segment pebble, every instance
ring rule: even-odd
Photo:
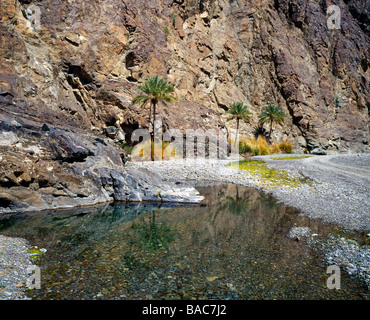
[[[329,265],[336,265],[347,272],[350,275],[356,276],[359,279],[364,282],[366,286],[370,286],[370,245],[365,245],[361,246],[354,240],[331,234],[324,240],[315,239],[312,235],[319,236],[318,234],[313,234],[311,230],[307,227],[293,227],[288,234],[289,239],[298,237],[307,244],[312,246],[314,245],[319,248],[324,252],[324,261]]]
[[[0,300],[25,300],[29,299],[25,295],[25,286],[22,284],[26,282],[29,276],[27,273],[27,268],[31,265],[30,256],[28,252],[29,245],[26,240],[19,238],[12,238],[0,235]]]

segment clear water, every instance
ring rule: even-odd
[[[360,299],[364,289],[360,282],[342,273],[341,290],[329,290],[326,286],[328,265],[323,261],[320,252],[300,242],[286,237],[292,226],[307,226],[314,232],[324,235],[341,231],[337,228],[300,216],[296,210],[277,203],[274,199],[256,190],[233,185],[197,188],[206,198],[201,206],[180,206],[152,204],[127,205],[119,203],[90,208],[36,213],[4,217],[0,219],[0,234],[25,238],[34,246],[47,249],[37,263],[41,268],[41,290],[33,290],[28,293],[32,299],[258,299]]]

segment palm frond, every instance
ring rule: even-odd
[[[265,107],[261,114],[259,115],[260,123],[263,124],[271,121],[276,122],[280,124],[283,122],[286,115],[285,114],[281,109],[280,107],[273,104],[269,104],[269,105]]]
[[[137,104],[144,103],[144,104],[150,100],[150,97],[142,95],[138,96],[137,96],[133,98],[132,102],[133,104]]]
[[[241,102],[236,102],[230,106],[227,112],[228,113],[232,115],[232,118],[230,117],[229,116],[230,120],[233,119],[238,119],[243,120],[241,119],[250,120],[250,115],[253,114],[249,111],[249,107],[245,105]]]
[[[165,79],[159,78],[158,76],[154,76],[148,78],[146,82],[138,87],[138,91],[139,91],[145,94],[147,98],[153,102],[154,100],[157,102],[161,101],[162,102],[173,102],[177,100],[172,94],[175,90],[173,86],[169,84]],[[139,96],[134,98],[133,102],[136,101],[143,101],[143,96]]]

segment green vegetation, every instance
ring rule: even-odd
[[[177,14],[173,12],[170,14],[170,17],[172,21],[173,26],[175,26]]]
[[[309,184],[313,181],[307,178],[294,176],[289,174],[285,171],[268,168],[266,164],[262,161],[242,161],[240,162],[234,162],[229,165],[230,166],[240,170],[246,171],[246,172],[254,177],[258,178],[263,184],[273,188],[277,188],[283,186],[293,188],[298,188],[305,184]]]
[[[286,141],[284,141],[271,145],[271,136],[274,122],[282,124],[285,118],[285,114],[280,107],[272,104],[266,106],[259,116],[259,121],[262,129],[265,123],[269,121],[270,129],[267,141],[261,134],[256,138],[240,140],[239,143],[239,152],[243,155],[266,155],[282,153],[286,153],[288,154],[293,152],[293,143]],[[235,140],[234,147],[236,146],[237,138],[239,131],[239,121],[242,119],[246,119],[250,121],[250,114],[248,107],[239,102],[238,102],[231,106],[228,112],[233,115],[227,120],[236,119],[237,121],[237,134]]]
[[[251,139],[243,140],[239,142],[239,150],[241,154],[252,153],[250,154],[257,155],[268,155],[272,153],[272,151],[269,146],[266,140],[261,136],[260,136],[256,139]]]
[[[293,160],[300,159],[309,158],[312,156],[293,156],[289,157],[286,157],[272,158],[272,160]]]
[[[33,262],[34,263],[36,264],[40,262],[41,256],[45,253],[37,249],[33,248],[29,248],[28,251],[29,255],[30,253],[30,258]]]
[[[152,211],[150,215],[143,217],[133,224],[131,228],[128,231],[128,245],[122,257],[124,265],[122,269],[124,271],[139,269],[141,273],[145,270],[152,270],[152,266],[159,260],[167,255],[169,247],[175,236],[175,229],[165,221],[157,221],[156,215],[160,208],[160,205],[157,209]]]
[[[267,122],[269,122],[270,128],[268,139],[270,142],[271,140],[271,136],[273,127],[273,123],[275,122],[279,124],[282,124],[286,115],[285,114],[281,109],[280,107],[273,104],[270,104],[264,108],[263,112],[259,115],[260,123],[262,126]]]
[[[174,95],[174,87],[164,79],[154,76],[147,79],[137,90],[143,93],[133,98],[132,104],[141,104],[142,107],[149,103],[150,107],[149,112],[149,126],[151,130],[151,142],[144,148],[135,151],[132,146],[123,146],[125,151],[129,154],[133,154],[134,157],[138,157],[142,160],[150,160],[147,156],[149,153],[151,161],[158,160],[165,160],[165,145],[161,148],[155,148],[160,141],[155,141],[155,134],[156,130],[155,126],[157,110],[158,105],[160,102],[166,106],[167,104],[178,100]],[[261,127],[268,121],[270,128],[267,141],[262,135],[255,139],[250,139],[239,141],[239,149],[241,154],[266,155],[281,153],[286,153],[288,154],[293,152],[293,146],[291,142],[285,141],[271,145],[271,136],[274,123],[282,124],[285,118],[285,114],[280,107],[269,103],[258,117]],[[226,121],[236,120],[236,132],[234,144],[235,149],[239,139],[239,129],[241,120],[250,123],[252,113],[250,112],[249,107],[241,102],[236,102],[230,106],[227,112],[229,116]],[[165,34],[168,35],[170,31],[165,26]],[[204,98],[200,98],[200,101],[204,101]],[[151,150],[147,153],[147,147]],[[175,19],[176,14],[171,17]],[[162,154],[155,154],[159,151]]]
[[[287,141],[283,141],[283,142],[278,143],[278,147],[281,152],[284,153],[289,154],[293,152],[293,145],[292,143]]]
[[[149,126],[151,129],[151,143],[139,150],[132,149],[133,147],[126,145],[123,149],[128,153],[143,160],[165,160],[166,157],[165,152],[166,144],[159,148],[154,147],[160,142],[155,140],[155,124],[158,104],[161,102],[166,106],[167,104],[178,100],[174,95],[174,87],[164,79],[154,76],[147,79],[137,90],[143,93],[133,98],[133,104],[141,104],[143,108],[148,102],[150,106],[149,113]],[[270,128],[267,141],[262,135],[255,139],[250,139],[239,141],[239,150],[242,155],[266,155],[282,153],[288,154],[293,152],[293,146],[291,142],[285,141],[271,145],[271,136],[274,123],[282,124],[285,118],[285,114],[280,107],[273,104],[268,104],[259,116],[259,121],[262,126],[268,121]],[[249,106],[245,105],[241,102],[237,102],[229,106],[228,112],[229,116],[226,121],[236,120],[236,132],[234,144],[235,149],[239,139],[239,129],[241,120],[250,123],[252,113],[249,110]],[[167,26],[164,33],[168,35],[170,31]],[[160,155],[155,153],[161,152]],[[148,153],[147,147],[150,149]],[[200,98],[201,101],[205,99]]]
[[[140,248],[144,248],[150,251],[167,250],[169,245],[173,241],[174,233],[169,226],[165,223],[159,223],[155,221],[155,214],[153,211],[151,220],[146,222],[143,218],[142,222],[133,225],[133,228],[138,237],[132,241]]]
[[[127,143],[118,143],[118,144],[128,155],[132,155],[131,154],[133,150],[134,146],[131,145]]]
[[[249,122],[250,122],[250,118],[251,112],[249,111],[249,107],[245,105],[241,102],[236,102],[230,106],[228,111],[227,111],[230,115],[227,120],[228,121],[233,120],[235,119],[237,123],[237,130],[235,138],[234,147],[235,149],[238,138],[239,132],[239,124],[240,120],[245,120]]]
[[[344,100],[342,96],[338,94],[335,94],[334,97],[335,107],[339,109],[340,108],[343,106],[344,102]]]
[[[236,198],[231,197],[227,196],[225,200],[225,201],[220,208],[220,212],[226,210],[231,213],[238,216],[244,215],[249,213],[250,211],[251,205],[251,201],[249,197],[245,198],[241,198],[237,196]]]
[[[151,119],[152,107],[153,109],[153,118],[152,125],[153,129],[151,135],[151,141],[154,142],[155,125],[156,117],[156,109],[160,101],[166,106],[166,103],[170,103],[175,101],[178,99],[173,95],[174,91],[174,87],[172,85],[168,84],[166,80],[158,77],[157,75],[153,77],[149,77],[147,81],[142,85],[138,86],[138,90],[144,94],[134,97],[132,102],[135,104],[141,104],[143,108],[147,103],[150,103],[149,119],[149,123],[151,123]],[[152,160],[154,160],[154,154],[152,154]]]
[[[42,253],[40,250],[36,249],[30,249],[27,251],[31,254],[37,254],[41,255]]]
[[[168,35],[169,37],[170,32],[169,28],[166,26],[164,29],[164,33],[167,40]]]

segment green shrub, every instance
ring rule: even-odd
[[[240,141],[239,146],[239,150],[240,154],[253,153],[251,154],[258,155],[267,155],[271,154],[270,148],[267,141],[261,136],[260,136],[256,139],[248,139]]]
[[[177,15],[176,13],[172,13],[171,12],[170,17],[172,21],[173,26],[175,26],[176,19]]]
[[[166,26],[164,29],[164,33],[167,40],[168,35],[169,37],[170,32],[169,28]]]
[[[134,146],[131,145],[127,143],[118,143],[119,146],[129,155],[131,155],[132,151],[134,147]]]
[[[256,146],[254,147],[252,147],[252,153],[257,156],[260,155],[260,151],[258,147]]]
[[[281,152],[289,154],[293,152],[293,145],[292,143],[287,141],[282,141],[284,142],[279,143],[279,148],[281,151]]]
[[[252,149],[250,145],[244,142],[240,142],[239,146],[239,150],[240,154],[252,153]]]

